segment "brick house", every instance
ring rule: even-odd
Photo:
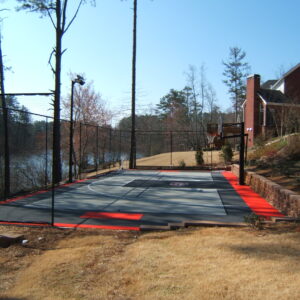
[[[242,105],[245,125],[245,131],[248,135],[248,146],[250,147],[254,145],[255,138],[259,136],[266,137],[276,136],[293,131],[299,130],[300,98],[300,63],[284,74],[279,80],[269,80],[261,85],[260,80],[260,76],[256,74],[252,75],[247,78],[247,82],[246,99]]]

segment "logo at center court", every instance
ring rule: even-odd
[[[174,181],[176,182],[171,182],[170,181],[169,186],[176,187],[182,187],[190,185],[189,184],[185,182],[184,182]]]

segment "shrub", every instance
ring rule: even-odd
[[[196,151],[195,156],[196,164],[198,165],[202,165],[204,164],[203,153],[202,149],[200,147],[200,149]]]
[[[258,148],[263,147],[265,145],[266,141],[266,139],[261,135],[260,135],[256,137],[254,141],[255,147]]]
[[[182,160],[179,162],[179,166],[182,168],[185,168],[186,166],[186,164],[184,160]]]
[[[267,144],[258,148],[251,153],[249,153],[248,158],[250,160],[258,160],[262,158],[263,157],[272,158],[276,157],[277,153],[287,145],[287,144],[286,140],[282,139],[275,141]]]
[[[245,222],[249,224],[249,225],[255,229],[262,230],[263,228],[263,217],[259,216],[254,213],[252,213],[249,215],[244,217]]]
[[[286,146],[280,151],[280,155],[287,159],[292,160],[299,160],[300,158],[300,135],[292,135],[288,137]]]
[[[233,153],[232,149],[230,145],[231,144],[227,144],[225,145],[221,148],[222,154],[221,152],[221,156],[223,157],[225,163],[230,162],[232,161]]]

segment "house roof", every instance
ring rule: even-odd
[[[265,82],[261,85],[262,90],[263,89],[271,89],[273,85],[278,81],[276,80],[269,80]]]
[[[288,103],[290,102],[289,98],[280,91],[279,90],[263,89],[263,88],[258,91],[258,95],[267,103]]]
[[[297,65],[292,68],[287,72],[278,80],[277,81],[273,86],[272,88],[276,89],[281,84],[285,78],[293,72],[300,67],[300,63],[297,64]]]

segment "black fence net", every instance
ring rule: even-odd
[[[71,123],[66,120],[60,120],[60,126],[61,138],[60,142],[62,181],[53,188],[52,181],[53,131],[53,117],[41,115],[18,109],[7,109],[8,122],[7,120],[8,137],[6,141],[3,117],[4,110],[0,108],[0,221],[10,222],[53,223],[54,215],[74,214],[67,209],[67,195],[65,199],[66,203],[58,203],[64,209],[60,212],[54,208],[54,200],[56,194],[65,192],[64,183],[96,175],[106,168],[128,168],[131,145],[131,131],[116,129],[109,126],[100,126],[78,122],[73,122],[73,137],[71,133]],[[195,151],[206,146],[205,136],[203,132],[189,131],[146,131],[136,130],[136,147],[137,167],[142,166],[176,167],[195,166]],[[191,152],[188,159],[181,159],[180,152]]]
[[[9,222],[44,223],[54,223],[54,213],[57,217],[60,213],[54,209],[54,199],[56,195],[64,191],[64,183],[83,178],[100,170],[116,166],[121,166],[122,161],[127,161],[130,142],[128,141],[129,133],[107,127],[103,127],[77,122],[73,123],[73,138],[70,134],[71,125],[69,121],[60,120],[60,146],[62,181],[54,186],[52,182],[53,130],[53,117],[41,115],[22,110],[11,109],[0,109],[0,221]],[[5,139],[4,112],[7,116],[7,137]],[[63,214],[68,214],[67,209]],[[73,147],[71,152],[71,142]]]
[[[8,130],[8,146],[5,160],[5,140],[3,118],[3,109],[0,109],[0,199],[4,199],[4,197],[11,197],[42,189],[49,188],[52,182],[53,128],[53,118],[16,109],[7,109],[8,120],[7,124]],[[62,181],[65,181],[84,178],[86,174],[113,167],[120,166],[127,167],[128,163],[130,147],[130,132],[114,129],[109,126],[104,127],[78,122],[73,122],[73,138],[70,137],[70,122],[62,119],[60,122],[61,141],[60,139]],[[9,178],[5,177],[5,168],[8,168],[4,161],[8,161],[9,173]],[[5,193],[5,182],[9,182],[9,193]],[[72,147],[73,151],[70,146],[72,140]],[[72,175],[70,179],[70,171]]]
[[[202,132],[190,131],[137,131],[136,136],[137,162],[137,166],[169,167],[178,167],[195,166],[195,151],[206,147],[206,140]],[[185,152],[185,154],[186,160],[182,158],[181,152]],[[188,155],[187,152],[191,152]]]
[[[20,222],[47,223],[51,223],[51,202],[50,198],[45,198],[40,204],[43,209],[39,210],[32,206],[32,202],[27,202],[24,196],[29,193],[39,193],[48,188],[51,182],[52,156],[52,119],[46,116],[31,113],[16,109],[0,109],[0,163],[1,161],[0,174],[1,181],[0,190],[0,217],[1,221]],[[3,114],[7,113],[7,139],[5,139],[5,128]]]
[[[51,181],[52,151],[52,120],[47,117],[18,110],[8,109],[8,145],[9,169],[10,195],[14,195],[43,188],[47,186]],[[5,140],[4,139],[3,110],[0,110],[1,118],[0,154],[1,162],[1,185],[0,192],[3,196],[4,188],[4,182],[5,178],[4,173],[5,164],[4,159]]]

